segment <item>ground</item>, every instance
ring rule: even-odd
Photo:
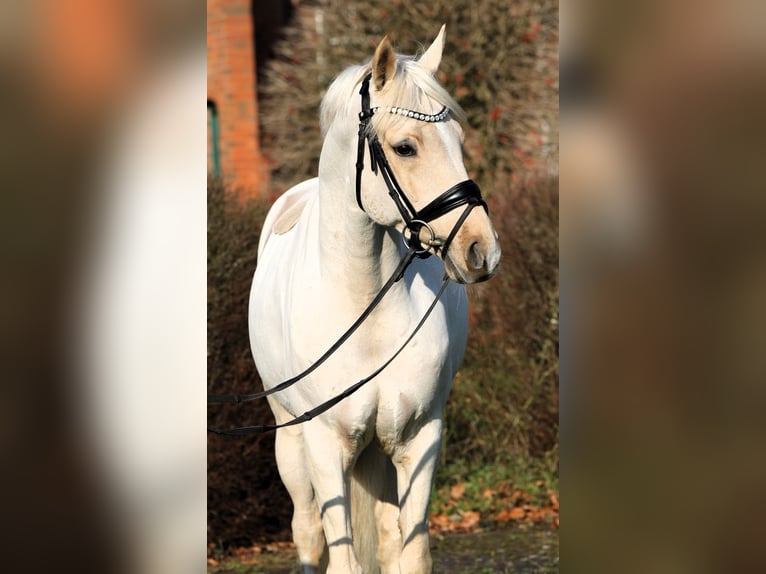
[[[543,526],[522,524],[498,530],[448,534],[432,536],[431,543],[435,574],[547,574],[558,573],[558,531]],[[241,550],[236,558],[219,562],[212,560],[208,570],[209,574],[298,574],[294,547],[287,542],[255,549]]]

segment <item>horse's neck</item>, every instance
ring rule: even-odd
[[[338,285],[344,285],[348,287],[350,297],[366,301],[381,288],[400,261],[399,248],[386,229],[372,221],[367,214],[360,210],[355,201],[355,173],[348,171],[353,170],[356,153],[355,142],[346,137],[334,137],[331,131],[325,141],[320,159],[319,182],[320,203],[319,216],[320,252],[323,274],[330,277]]]

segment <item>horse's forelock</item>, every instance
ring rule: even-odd
[[[462,123],[466,123],[466,115],[461,107],[427,70],[422,68],[413,57],[399,55],[396,74],[373,104],[377,106],[396,106],[426,113],[437,113],[442,105],[448,108],[452,117]],[[320,124],[324,137],[333,122],[340,117],[345,118],[350,115],[358,97],[358,87],[364,77],[370,70],[369,64],[359,66],[352,66],[344,70],[331,84],[322,100],[320,111]],[[386,113],[378,113],[373,116],[370,127],[379,137],[394,125],[405,120],[402,116]],[[427,106],[427,100],[432,100],[437,107]]]

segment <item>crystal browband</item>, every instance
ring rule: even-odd
[[[395,107],[376,107],[371,110],[374,114],[380,110],[387,111],[390,113],[431,123],[445,120],[449,115],[449,110],[447,107],[443,107],[439,113],[435,114],[425,114],[403,108]]]

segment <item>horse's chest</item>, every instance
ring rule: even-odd
[[[438,307],[410,342],[406,342],[422,315],[418,309],[406,313],[383,308],[381,313],[374,313],[359,329],[312,377],[313,393],[302,387],[302,399],[312,395],[305,406],[338,394],[357,382],[383,369],[360,389],[328,412],[327,417],[350,436],[377,434],[392,438],[399,435],[446,399],[451,377],[450,338],[447,334],[448,322],[444,308]],[[302,347],[298,354],[306,358],[307,363],[327,349],[356,317],[347,316],[340,320],[328,297],[321,304],[307,305],[303,310],[312,317],[308,324],[316,328],[302,329],[296,333],[295,348]],[[316,336],[318,331],[333,333],[325,338]]]

